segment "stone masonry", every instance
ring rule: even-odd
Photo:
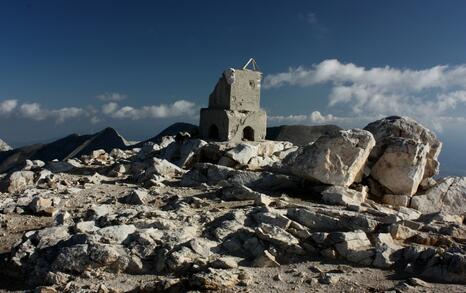
[[[212,140],[223,141],[234,141],[238,142],[243,140],[256,141],[264,140],[266,133],[266,113],[260,109],[260,92],[261,72],[247,69],[227,69],[221,76],[209,98],[209,108],[201,108],[200,123],[200,133],[203,138]]]

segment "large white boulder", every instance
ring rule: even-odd
[[[376,141],[376,145],[373,149],[370,155],[369,160],[370,163],[375,164],[382,155],[387,147],[390,143],[390,138],[399,137],[413,140],[428,146],[429,148],[426,161],[424,173],[424,178],[432,177],[438,174],[439,170],[439,166],[438,157],[442,148],[442,144],[433,132],[414,120],[408,117],[391,116],[378,120],[367,125],[364,129],[369,131],[373,134]]]
[[[11,174],[8,181],[9,185],[8,188],[8,192],[13,193],[17,193],[23,191],[29,187],[32,187],[34,184],[34,172],[32,171],[16,171]]]
[[[379,158],[371,170],[371,176],[394,194],[405,195],[413,195],[417,190],[419,185],[424,177],[424,173],[427,160],[427,155],[430,149],[429,145],[424,144],[411,139],[399,138],[390,138],[387,146],[384,152]]]
[[[342,186],[350,186],[352,183],[361,179],[363,170],[370,152],[375,145],[375,141],[371,133],[367,131],[359,129],[350,129],[352,130],[339,131],[337,134],[322,136],[313,143],[299,149],[285,158],[283,164],[286,171],[294,175],[302,177],[306,179],[317,180],[323,183]]]

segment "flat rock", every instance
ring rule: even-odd
[[[118,225],[105,227],[100,229],[96,231],[97,235],[101,236],[103,240],[107,241],[109,243],[116,243],[121,244],[128,236],[136,231],[136,227],[133,225],[126,225],[122,224],[124,225]]]
[[[329,204],[342,205],[359,205],[366,200],[367,196],[367,192],[365,189],[362,191],[353,190],[346,187],[340,186],[332,186],[325,189],[322,193],[322,201]]]

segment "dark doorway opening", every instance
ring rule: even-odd
[[[219,138],[219,131],[218,127],[214,124],[212,124],[209,129],[209,138],[211,139],[218,140]]]
[[[254,131],[252,127],[248,126],[243,129],[243,140],[254,141]]]

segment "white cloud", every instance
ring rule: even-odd
[[[115,102],[112,102],[105,104],[102,106],[102,110],[103,114],[109,115],[115,112],[118,108],[118,104]]]
[[[67,120],[69,119],[76,118],[83,116],[88,116],[88,114],[84,109],[75,107],[66,107],[56,110],[54,110],[50,111],[49,115],[53,117],[57,123],[62,123]]]
[[[47,115],[46,111],[42,109],[40,104],[36,103],[25,103],[20,106],[20,113],[23,117],[28,118],[35,120],[44,120],[47,116]]]
[[[466,65],[450,66],[435,66],[424,70],[398,69],[390,67],[376,67],[367,69],[351,63],[344,64],[336,60],[326,60],[307,69],[303,67],[291,68],[286,72],[266,76],[264,80],[264,88],[268,89],[288,85],[305,87],[320,84],[331,84],[331,90],[328,98],[329,106],[344,105],[350,108],[354,117],[361,116],[368,116],[407,115],[422,121],[431,126],[436,125],[452,114],[450,112],[458,106],[466,103]],[[320,120],[317,115],[314,120]]]
[[[340,116],[336,116],[332,114],[323,114],[318,111],[314,111],[308,115],[299,115],[277,116],[268,116],[268,121],[273,124],[294,124],[298,123],[303,124],[317,125],[326,124],[336,124],[344,128],[363,127],[370,122],[380,119],[383,116],[363,116],[359,117],[355,116],[350,116],[344,117]]]
[[[19,112],[20,116],[26,118],[34,120],[39,121],[47,119],[51,119],[58,123],[62,123],[69,119],[87,116],[91,114],[82,108],[74,107],[67,107],[56,109],[44,109],[40,104],[36,103],[22,103],[19,108]]]
[[[114,93],[106,93],[96,96],[97,99],[106,102],[118,102],[126,99],[128,97],[124,94],[118,93],[112,92]]]
[[[0,114],[8,114],[12,112],[17,106],[17,100],[11,99],[3,101],[0,102]]]
[[[106,113],[112,117],[122,119],[126,118],[134,120],[152,118],[164,118],[186,116],[193,116],[197,113],[198,109],[195,103],[190,102],[185,100],[179,100],[171,104],[167,105],[163,104],[159,105],[145,106],[136,108],[129,106],[125,106],[118,108],[118,105],[113,105],[108,104],[104,106]]]
[[[54,109],[45,108],[40,104],[36,102],[28,102],[19,104],[17,100],[0,101],[0,118],[10,117],[12,115],[23,118],[38,121],[49,119],[53,120],[57,123],[62,123],[69,119],[81,118],[83,117],[88,118],[91,123],[98,123],[106,118],[129,119],[133,120],[144,119],[170,118],[173,117],[194,117],[200,108],[194,103],[184,100],[178,100],[171,104],[152,105],[139,107],[121,106],[116,102],[109,102],[101,106],[100,110],[92,106],[84,107],[66,107]]]

